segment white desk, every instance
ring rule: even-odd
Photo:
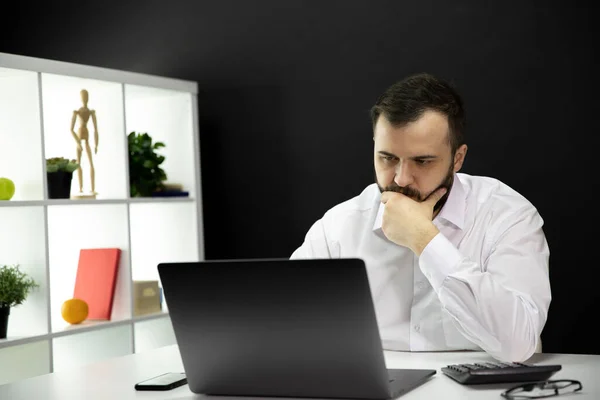
[[[0,386],[0,400],[7,400],[76,400],[93,400],[164,399],[175,400],[209,398],[191,393],[187,385],[166,392],[139,392],[134,390],[135,383],[163,373],[184,371],[177,346],[168,346],[143,353],[116,358],[79,368],[36,377]],[[437,369],[436,375],[426,383],[400,397],[401,400],[422,399],[488,399],[501,400],[500,392],[514,384],[500,384],[480,386],[462,386],[441,373],[440,368],[451,363],[476,362],[491,360],[486,354],[474,352],[432,353],[418,353],[386,352],[386,361],[388,368],[418,368]],[[542,364],[560,364],[564,367],[552,379],[576,379],[582,382],[583,390],[577,394],[558,396],[557,400],[571,399],[586,400],[600,400],[600,355],[537,354],[527,361]],[[215,397],[219,399],[234,399],[231,397]],[[251,398],[239,398],[245,400]]]

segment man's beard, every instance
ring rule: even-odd
[[[416,201],[421,202],[427,200],[427,198],[437,190],[441,188],[446,188],[447,192],[439,200],[434,207],[434,213],[441,209],[446,202],[453,184],[454,175],[453,166],[454,162],[452,161],[448,172],[441,184],[436,187],[427,197],[423,197],[422,193],[415,189],[408,187],[401,187],[394,182],[384,188],[377,183],[380,192],[389,191],[400,193],[409,197]]]

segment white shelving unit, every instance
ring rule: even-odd
[[[0,176],[15,181],[16,191],[11,201],[0,201],[0,265],[17,264],[41,286],[22,304],[11,309],[7,339],[0,339],[0,384],[68,368],[74,368],[90,362],[146,350],[175,343],[166,303],[158,314],[133,316],[133,280],[159,280],[156,265],[164,261],[196,261],[204,259],[197,102],[197,84],[193,82],[50,60],[0,53]],[[49,199],[44,159],[57,156],[75,159],[75,143],[70,133],[71,112],[81,106],[80,89],[89,91],[89,108],[96,110],[99,136],[98,153],[93,155],[97,198],[92,200]],[[62,319],[61,308],[64,301],[72,298],[80,248],[118,247],[122,250],[111,319],[107,321],[89,321],[71,326]],[[182,184],[189,197],[156,198],[131,198],[129,192],[127,134],[133,131],[148,133],[154,141],[163,141],[167,146],[157,151],[167,158],[161,166],[167,173],[167,181]],[[84,185],[89,185],[89,168],[84,153],[82,163]],[[71,192],[79,190],[75,173]],[[87,127],[93,139],[93,127],[91,119]]]

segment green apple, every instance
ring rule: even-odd
[[[9,179],[4,177],[0,177],[0,200],[10,200],[13,196],[15,192],[15,186],[13,181]]]

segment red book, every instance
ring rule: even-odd
[[[117,275],[121,252],[119,248],[95,248],[93,249],[81,249],[79,259],[73,297],[83,300],[88,304],[89,313],[87,319],[94,320],[110,320]]]

